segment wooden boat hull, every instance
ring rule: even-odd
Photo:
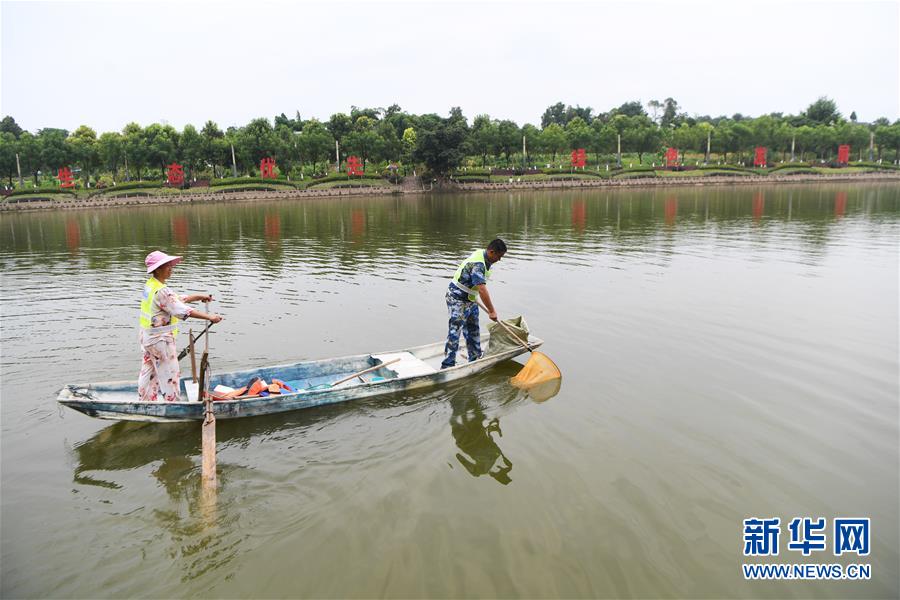
[[[466,362],[448,369],[433,368],[433,372],[397,376],[368,382],[352,381],[339,386],[303,390],[292,393],[255,398],[213,402],[216,419],[242,418],[284,412],[450,383],[476,374],[524,353],[524,349],[516,348],[471,362]],[[179,402],[137,402],[137,388],[135,380],[81,385],[68,385],[60,391],[57,400],[61,404],[93,417],[118,420],[169,422],[202,420],[204,411],[202,402],[188,402],[186,398]],[[305,362],[213,375],[211,386],[222,384],[237,387],[256,375],[269,381],[276,377],[282,379],[294,376],[310,380],[338,380],[342,377],[380,363],[372,358],[389,353],[381,353],[373,355],[367,354]],[[436,364],[443,355],[444,341],[394,352],[408,353],[422,362]],[[533,350],[544,342],[532,336],[528,341]]]

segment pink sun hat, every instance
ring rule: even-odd
[[[169,262],[173,262],[173,266],[182,261],[182,257],[178,256],[171,256],[161,251],[156,250],[148,254],[145,260],[145,264],[147,268],[148,275],[161,266]]]

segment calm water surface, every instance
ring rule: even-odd
[[[898,257],[900,186],[893,184],[791,186],[339,199],[0,215],[2,350],[2,595],[6,597],[297,597],[898,597]],[[220,488],[215,513],[199,508],[199,425],[113,424],[56,407],[55,394],[66,383],[136,378],[139,368],[136,326],[144,255],[156,247],[185,256],[169,284],[181,292],[212,292],[225,319],[211,339],[212,366],[221,370],[406,347],[444,338],[446,281],[463,257],[498,234],[507,240],[511,251],[496,268],[491,289],[501,316],[523,314],[564,374],[560,394],[541,404],[506,383],[521,365],[512,362],[451,387],[218,425]],[[872,581],[755,583],[742,580],[742,519],[753,516],[872,517]],[[808,559],[787,550],[784,532],[781,557],[756,562],[852,562],[829,554]]]

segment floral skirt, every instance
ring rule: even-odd
[[[143,359],[138,384],[138,395],[140,401],[156,401],[160,399],[170,402],[179,401],[179,390],[180,368],[178,363],[176,346],[174,336],[168,335],[151,344],[143,345]]]

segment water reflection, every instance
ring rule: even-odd
[[[840,191],[835,194],[834,209],[834,215],[839,218],[844,216],[846,210],[847,198],[847,193],[844,191]]]
[[[65,230],[66,240],[66,245],[68,248],[71,255],[74,256],[77,252],[81,243],[81,235],[79,223],[73,218],[68,218],[66,224]]]
[[[763,215],[765,207],[765,198],[762,192],[757,192],[754,197],[752,204],[752,208],[753,220],[758,223],[761,219]]]
[[[675,224],[678,208],[678,201],[676,197],[672,196],[665,199],[664,215],[666,225],[671,226]]]
[[[366,225],[366,211],[362,208],[356,208],[351,210],[351,236],[356,242],[365,235]]]
[[[460,451],[471,457],[464,465],[475,476],[489,473],[498,456],[503,456],[492,436],[502,437],[498,417],[486,418],[485,412],[507,411],[527,399],[542,401],[529,390],[524,392],[510,386],[507,381],[523,367],[517,361],[505,361],[479,376],[443,387],[305,409],[281,414],[217,421],[217,448],[246,447],[258,439],[300,439],[309,431],[318,430],[361,409],[368,411],[389,410],[400,406],[416,410],[436,401],[446,403],[452,413],[450,421],[452,434]],[[114,473],[132,471],[158,462],[151,472],[173,501],[188,500],[193,502],[199,494],[201,439],[200,422],[142,423],[118,421],[71,448],[74,461],[73,481],[78,484],[117,490],[123,487]],[[228,471],[235,468],[220,460],[218,467],[220,491],[227,487]]]
[[[571,219],[574,230],[578,233],[583,232],[585,228],[586,218],[587,212],[585,199],[579,199],[572,202]]]
[[[560,377],[529,386],[523,386],[522,388],[527,397],[536,403],[542,403],[547,401],[554,397],[559,393],[561,388],[562,378]]]
[[[167,207],[144,207],[62,215],[58,213],[0,214],[0,265],[12,258],[35,264],[58,264],[62,254],[72,261],[76,250],[86,251],[90,270],[139,263],[150,247],[180,247],[193,264],[230,264],[246,259],[248,253],[260,259],[260,269],[275,274],[297,256],[314,262],[333,261],[341,268],[374,270],[387,255],[398,260],[428,256],[456,256],[469,250],[474,240],[488,239],[504,231],[519,252],[525,242],[550,246],[549,252],[568,252],[566,245],[577,242],[588,244],[601,239],[615,251],[654,241],[660,224],[709,227],[709,235],[720,236],[721,226],[751,218],[756,222],[791,221],[829,233],[822,225],[833,224],[835,216],[896,214],[900,201],[892,184],[828,184],[794,187],[640,190],[472,195],[443,195],[389,199],[341,198]]]
[[[185,216],[173,216],[171,220],[172,226],[173,240],[178,247],[183,248],[188,246],[190,239],[190,228],[188,218]]]
[[[460,452],[455,455],[458,462],[474,477],[488,475],[503,485],[508,485],[511,481],[509,474],[514,464],[504,454],[496,442],[502,435],[499,417],[490,418],[486,417],[476,395],[465,391],[450,401],[453,411],[450,421],[451,433]]]

